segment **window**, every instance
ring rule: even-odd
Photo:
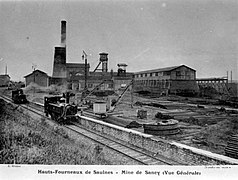
[[[181,76],[181,72],[180,71],[176,71],[176,76]]]
[[[145,77],[147,77],[147,74],[145,74]]]
[[[160,86],[160,80],[157,80],[157,86],[156,84],[157,87]]]
[[[89,83],[88,86],[88,88],[92,88],[93,86],[93,84]]]
[[[167,79],[165,82],[165,87],[169,87],[169,81]]]
[[[143,74],[139,75],[142,77],[143,77]]]
[[[157,73],[156,71],[155,76],[158,76],[158,72]]]
[[[162,86],[164,89],[165,85],[165,81],[166,80],[162,79]]]
[[[154,81],[153,86],[156,86],[156,80],[152,80]]]
[[[72,83],[69,83],[68,85],[68,89],[71,90],[72,90]]]
[[[108,84],[108,88],[113,88],[113,84]]]
[[[163,73],[164,76],[169,76],[170,74],[170,72],[166,72],[168,71],[164,72]]]
[[[152,76],[152,73],[150,73],[150,76]]]
[[[186,77],[184,78],[189,79],[190,79],[190,72],[189,71],[185,71],[185,75]]]

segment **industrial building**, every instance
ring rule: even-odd
[[[90,65],[87,61],[87,55],[83,50],[83,55],[82,57],[85,63],[67,63],[66,50],[66,21],[62,20],[61,23],[61,45],[55,47],[53,67],[53,73],[50,82],[50,84],[66,85],[69,90],[79,91],[86,89],[91,90],[98,86],[98,90],[117,90],[124,86],[127,86],[131,81],[133,77],[133,73],[126,73],[126,64],[118,64],[118,72],[108,72],[108,53],[103,52],[99,53],[99,62],[97,66],[94,71],[90,71]],[[99,86],[97,85],[102,84]]]
[[[144,71],[142,71],[134,73],[134,77],[135,83],[134,87],[135,91],[146,91],[157,94],[162,94],[160,93],[169,94],[194,94],[198,92],[199,91],[198,86],[196,82],[196,70],[193,69],[185,65],[179,65],[181,66],[176,66],[163,68]]]
[[[60,46],[56,46],[55,48],[54,55],[53,68],[53,72],[50,84],[56,84],[60,85],[65,84],[67,83],[67,79],[70,79],[71,76],[76,76],[80,74],[85,74],[85,64],[81,63],[66,63],[66,22],[67,21],[63,20],[61,22],[61,42]],[[87,70],[86,68],[87,73],[89,72],[89,68],[90,68],[89,64],[87,64]]]
[[[87,61],[87,55],[83,50],[83,55],[82,57],[85,63],[68,63],[66,55],[66,21],[62,19],[61,24],[61,41],[60,45],[59,45],[54,48],[53,71],[52,76],[49,76],[44,72],[40,70],[35,70],[31,73],[25,76],[24,75],[26,86],[33,82],[41,86],[57,85],[61,86],[61,85],[65,86],[68,90],[79,91],[86,90],[91,90],[97,87],[97,90],[111,90],[115,91],[128,85],[131,81],[133,77],[133,73],[126,72],[126,64],[122,63],[118,65],[118,71],[114,72],[112,71],[108,72],[108,53],[103,52],[99,53],[99,62],[96,68],[92,71],[90,71],[90,65]]]
[[[97,90],[109,90],[116,91],[128,85],[131,81],[133,77],[133,73],[128,73],[124,68],[124,71],[121,71],[121,67],[119,63],[117,72],[113,72],[113,71],[108,72],[108,62],[107,64],[108,58],[108,54],[106,53],[100,53],[99,64],[95,69],[94,71],[87,71],[86,77],[85,75],[85,71],[83,75],[83,73],[71,73],[69,77],[67,79],[68,89],[75,90],[79,90],[88,89],[89,91],[95,88],[97,88]],[[101,64],[101,70],[100,68],[99,70],[100,66]],[[102,84],[99,86],[97,85]]]
[[[128,73],[126,70],[127,65],[119,62],[117,72],[108,71],[108,62],[109,60],[108,53],[103,52],[99,53],[99,59],[98,64],[94,70],[90,72],[90,65],[87,60],[87,54],[83,51],[82,59],[85,63],[68,63],[66,55],[66,20],[61,20],[61,40],[60,45],[55,47],[54,51],[53,68],[52,78],[45,73],[39,70],[36,72],[25,76],[27,86],[30,82],[34,82],[40,85],[47,86],[52,84],[57,85],[64,85],[69,90],[76,91],[89,90],[89,91],[95,88],[98,90],[111,90],[116,91],[125,88],[134,78],[134,91],[137,92],[146,91],[158,94],[196,94],[199,90],[196,80],[196,70],[193,69],[185,65],[142,71],[134,73]]]
[[[5,75],[0,75],[0,87],[7,87],[9,85],[10,81],[10,76],[7,74],[3,74]]]
[[[44,87],[48,87],[50,82],[50,77],[44,72],[40,70],[34,70],[33,72],[25,76],[24,75],[25,81],[26,86],[27,86],[31,83],[33,82],[34,83],[38,84],[40,86]]]

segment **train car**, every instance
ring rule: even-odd
[[[28,101],[25,94],[24,94],[22,89],[15,89],[17,90],[13,90],[12,93],[12,99],[14,103],[19,104],[23,104],[28,102]]]
[[[106,118],[108,116],[107,113],[107,103],[104,101],[97,101],[93,103],[93,110],[94,114],[100,116],[100,118]]]
[[[51,119],[52,119],[61,124],[67,124],[71,122],[72,121],[76,121],[76,119],[77,119],[75,115],[77,114],[77,107],[76,105],[72,105],[65,102],[65,98],[62,97],[64,96],[54,96],[50,97],[44,97],[44,112],[46,116],[49,116],[50,114]]]

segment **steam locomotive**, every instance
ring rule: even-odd
[[[14,103],[19,104],[23,104],[28,102],[28,101],[25,94],[24,94],[22,89],[14,89],[16,90],[12,90],[12,99]]]
[[[66,102],[66,98],[63,96],[46,96],[48,97],[44,97],[44,112],[47,117],[50,115],[51,119],[54,120],[60,124],[68,124],[72,121],[76,121],[78,117],[74,116],[77,114],[77,106],[75,105],[69,104],[69,102]]]

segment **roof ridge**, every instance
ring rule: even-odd
[[[136,72],[137,73],[144,72],[155,71],[159,70],[170,69],[168,70],[173,69],[174,69],[178,67],[182,66],[184,65],[179,65],[177,66],[171,66],[160,68],[153,69],[140,71]]]

